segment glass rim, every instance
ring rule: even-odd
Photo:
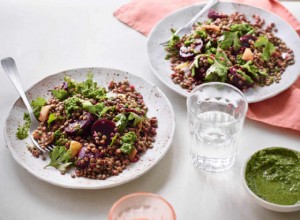
[[[232,89],[240,95],[242,99],[245,103],[245,108],[243,114],[244,117],[240,117],[240,118],[230,122],[217,122],[214,124],[220,125],[227,126],[231,124],[236,123],[240,121],[245,119],[248,109],[249,104],[248,103],[247,99],[243,92],[236,87],[230,84],[221,82],[209,82],[207,83],[203,83],[195,87],[188,95],[186,103],[187,105],[187,113],[190,114],[191,114],[197,118],[198,118],[197,115],[189,110],[190,100],[192,96],[193,95],[201,88],[206,86],[221,85]],[[211,124],[207,122],[202,120],[201,121],[206,124]]]
[[[229,87],[234,90],[240,94],[247,104],[248,106],[248,102],[246,97],[242,91],[236,87],[228,83],[220,82],[206,82],[204,83],[203,83],[197,86],[189,93],[187,98],[188,98],[193,94],[200,88],[207,86],[214,85],[220,85],[224,86]]]

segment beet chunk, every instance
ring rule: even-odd
[[[83,133],[87,130],[88,130],[91,125],[95,122],[96,118],[95,116],[90,113],[87,112],[84,116],[87,119],[82,120],[78,120],[71,123],[66,127],[65,127],[64,131],[68,134],[70,135],[74,135]]]
[[[192,44],[188,46],[182,45],[180,48],[179,54],[182,59],[185,60],[190,60],[194,58],[196,54],[202,53],[201,52],[201,50],[203,46],[203,42],[202,39],[198,38],[200,39],[195,39],[193,43]]]
[[[210,10],[208,13],[208,17],[209,19],[216,20],[218,18],[225,18],[229,16],[227,15],[219,14],[219,13],[213,10]]]
[[[111,141],[111,134],[115,132],[115,129],[116,127],[114,122],[106,119],[101,119],[99,120],[98,120],[92,125],[91,130],[92,135],[100,132],[101,134],[106,136],[107,138],[105,142],[106,147]]]
[[[247,47],[251,46],[250,45],[249,40],[251,40],[256,41],[257,39],[257,37],[252,35],[243,35],[245,36],[241,36],[240,39],[240,40],[242,44],[242,46]]]

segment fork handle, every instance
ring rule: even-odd
[[[191,19],[189,23],[187,23],[186,27],[191,26],[197,21],[200,16],[201,16],[212,7],[217,3],[220,1],[218,0],[210,0],[195,16]]]
[[[5,72],[14,85],[22,99],[29,112],[31,118],[34,118],[34,115],[30,104],[28,100],[22,87],[18,72],[14,59],[10,57],[8,57],[3,59],[2,58],[1,63],[3,68]]]

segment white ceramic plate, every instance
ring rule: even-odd
[[[26,110],[21,98],[17,100],[12,107],[6,121],[4,128],[4,135],[9,150],[15,160],[29,172],[38,178],[52,184],[67,188],[90,189],[98,189],[112,187],[128,182],[139,177],[148,171],[164,157],[170,146],[173,136],[175,128],[175,116],[170,102],[160,89],[146,81],[134,75],[123,71],[105,68],[83,68],[64,71],[48,77],[35,84],[27,92],[27,97],[31,100],[35,99],[37,96],[50,97],[48,90],[53,89],[54,85],[58,85],[62,82],[65,75],[69,75],[77,81],[84,81],[88,72],[94,73],[94,79],[99,85],[107,88],[109,82],[113,80],[117,82],[128,79],[131,84],[135,86],[136,90],[143,95],[145,103],[149,109],[147,116],[150,117],[157,116],[158,122],[157,135],[152,149],[147,150],[146,154],[143,154],[138,162],[130,164],[127,169],[117,176],[113,176],[105,180],[95,180],[84,178],[72,178],[71,174],[61,175],[59,171],[51,167],[44,169],[44,166],[49,163],[49,158],[45,161],[33,157],[27,149],[26,144],[31,142],[29,138],[22,140],[18,140],[15,135],[18,125],[23,122],[23,114]]]
[[[282,77],[281,81],[278,83],[273,83],[271,86],[259,87],[247,90],[245,94],[249,103],[261,101],[276,95],[290,87],[298,78],[300,71],[300,39],[296,32],[292,28],[292,27],[278,16],[270,12],[254,7],[247,5],[235,3],[221,2],[212,8],[212,9],[222,13],[230,14],[237,11],[245,14],[250,21],[255,13],[265,20],[267,25],[274,22],[278,30],[277,36],[284,40],[289,48],[293,49],[295,56],[295,64],[288,67]],[[174,84],[171,78],[172,71],[170,67],[170,62],[165,59],[166,52],[160,44],[170,38],[171,34],[170,30],[172,27],[176,29],[186,24],[196,13],[200,11],[204,4],[200,4],[187,7],[179,10],[167,16],[156,25],[148,37],[147,50],[148,60],[152,70],[161,81],[171,89],[181,95],[187,96],[188,92],[176,84]],[[198,20],[207,20],[207,12]]]

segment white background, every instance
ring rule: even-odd
[[[40,1],[34,0],[20,1],[12,0],[6,1],[0,0],[0,58],[11,56],[16,60],[24,88],[28,88],[38,81],[49,75],[63,70],[81,67],[111,67],[127,71],[140,76],[158,85],[169,98],[173,105],[176,116],[176,129],[173,143],[167,155],[149,172],[138,179],[118,187],[102,190],[75,190],[60,188],[38,180],[18,165],[10,155],[3,138],[3,124],[11,106],[18,97],[16,90],[0,68],[0,207],[0,220],[68,219],[73,220],[98,219],[106,219],[109,209],[115,201],[124,195],[134,192],[144,191],[160,194],[172,204],[179,220],[212,219],[244,220],[249,219],[295,220],[300,218],[300,212],[296,213],[284,214],[269,211],[255,204],[247,195],[241,183],[241,167],[246,158],[253,152],[261,148],[271,146],[285,146],[300,149],[300,138],[299,132],[277,128],[252,121],[246,120],[239,148],[236,165],[229,171],[218,175],[206,176],[198,172],[189,162],[188,149],[185,98],[175,94],[158,80],[151,71],[147,63],[146,50],[147,38],[139,33],[123,24],[113,17],[113,12],[129,0],[64,0]],[[300,19],[300,2],[283,2],[286,7]]]

